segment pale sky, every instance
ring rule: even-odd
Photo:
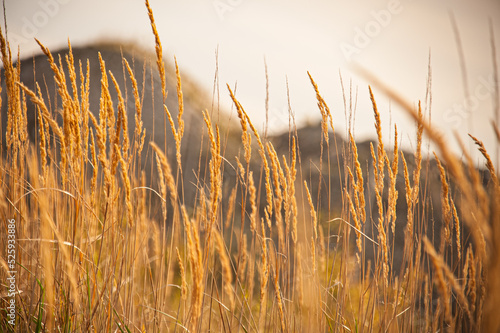
[[[221,104],[229,109],[231,104],[224,84],[237,85],[237,96],[257,127],[263,129],[265,118],[265,80],[264,57],[267,63],[270,89],[269,130],[274,133],[286,130],[288,125],[286,82],[288,77],[291,104],[298,125],[319,120],[320,114],[316,106],[315,95],[307,75],[309,70],[333,113],[336,130],[345,134],[346,124],[340,78],[341,74],[348,93],[350,80],[358,98],[354,130],[357,139],[374,138],[373,115],[366,82],[352,71],[354,62],[369,70],[411,102],[424,101],[430,52],[432,73],[432,120],[453,142],[452,131],[457,130],[464,141],[469,142],[466,136],[469,132],[483,140],[493,157],[497,146],[490,123],[494,116],[494,87],[490,28],[488,20],[492,22],[497,50],[497,60],[500,64],[500,2],[496,0],[450,0],[444,1],[418,0],[360,1],[290,0],[150,0],[166,56],[170,61],[176,56],[182,71],[197,81],[206,92],[212,93],[216,63],[215,52],[218,47],[218,57]],[[68,37],[74,45],[83,45],[98,40],[131,41],[151,50],[155,45],[143,0],[6,0],[9,37],[14,46],[20,44],[22,58],[39,52],[33,36],[53,50],[66,45]],[[385,96],[375,89],[375,94],[382,117],[385,139],[394,131],[389,124],[396,122],[406,148],[414,144],[414,126],[407,116]],[[463,47],[469,87],[469,98],[464,92],[460,63],[450,17],[452,12],[455,18]]]

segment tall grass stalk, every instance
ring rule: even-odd
[[[464,150],[465,163],[451,152],[445,139],[428,122],[419,103],[415,107],[366,72],[374,86],[406,110],[416,123],[415,152],[401,151],[399,129],[395,126],[393,148],[384,146],[382,123],[375,93],[370,86],[366,96],[372,103],[377,143],[362,147],[350,132],[345,142],[333,131],[334,116],[309,72],[322,123],[316,134],[316,156],[303,148],[311,137],[300,137],[301,130],[290,125],[284,150],[279,140],[260,134],[229,84],[228,94],[234,104],[240,127],[225,124],[223,112],[215,120],[207,110],[197,110],[201,126],[195,129],[206,134],[207,142],[187,142],[184,129],[189,97],[175,57],[172,65],[166,61],[150,4],[145,1],[157,51],[153,57],[160,77],[164,119],[163,130],[174,135],[175,155],[167,154],[167,142],[148,142],[145,129],[144,88],[137,84],[134,69],[123,56],[123,73],[131,82],[135,116],[129,120],[125,87],[120,85],[99,54],[100,77],[90,77],[90,63],[76,62],[69,40],[67,58],[54,57],[49,49],[37,40],[50,65],[62,103],[59,110],[43,97],[40,81],[33,91],[20,81],[21,63],[15,61],[4,33],[0,29],[0,42],[7,109],[1,111],[6,130],[1,152],[0,185],[0,214],[3,220],[16,219],[16,318],[13,326],[5,310],[8,300],[5,281],[10,276],[5,245],[0,250],[0,272],[1,290],[0,332],[43,331],[88,332],[113,331],[169,332],[182,331],[266,332],[425,331],[499,331],[500,319],[496,313],[500,304],[500,188],[494,163],[481,140],[470,135],[485,159],[486,171],[480,173]],[[425,135],[438,147],[434,157],[440,184],[440,208],[434,211],[427,205],[435,193],[429,193],[424,186],[432,175],[423,168],[424,163],[434,164],[421,155]],[[173,67],[178,110],[169,110],[166,73],[169,66]],[[198,167],[181,164],[185,147],[200,147]],[[37,130],[35,139],[28,136],[27,103],[36,105]],[[150,213],[150,192],[159,197],[161,217]],[[151,149],[152,170],[142,170],[143,151]],[[445,221],[437,232],[431,232],[434,216]],[[90,96],[90,84],[100,84],[100,96]],[[100,98],[99,110],[89,110],[90,98]],[[7,244],[7,227],[3,222],[0,244]],[[196,173],[197,184],[186,181],[188,172]],[[146,185],[146,173],[151,172],[154,181]],[[399,234],[403,234],[404,247],[397,247]],[[186,195],[190,186],[196,187],[195,196]],[[396,263],[397,251],[402,251],[402,263]],[[492,123],[500,142],[498,123]],[[337,167],[340,186],[334,186]],[[484,186],[485,172],[491,181]]]

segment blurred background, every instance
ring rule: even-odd
[[[500,0],[462,0],[430,1],[389,0],[337,1],[315,0],[150,0],[166,58],[172,62],[175,54],[182,72],[194,79],[211,95],[214,90],[214,78],[218,67],[220,105],[229,111],[232,107],[225,85],[237,86],[237,96],[257,127],[264,130],[266,119],[266,62],[269,87],[268,129],[270,134],[288,130],[289,122],[288,112],[287,81],[291,108],[298,126],[319,121],[320,115],[307,71],[311,73],[333,114],[336,131],[345,134],[349,125],[345,110],[356,110],[352,127],[356,140],[375,139],[374,120],[366,81],[353,70],[355,66],[362,66],[415,105],[421,100],[431,121],[454,143],[453,132],[457,132],[469,148],[474,149],[467,136],[469,132],[483,141],[491,154],[496,160],[498,145],[490,122],[499,116],[494,70],[492,39],[496,46],[496,60],[500,63]],[[34,37],[53,50],[66,46],[68,37],[75,47],[99,41],[133,42],[149,50],[154,50],[154,42],[144,2],[140,0],[5,0],[9,37],[13,51],[19,46],[22,58],[40,53]],[[406,114],[386,96],[374,89],[375,95],[382,117],[384,136],[388,144],[393,142],[393,124],[397,123],[403,146],[410,149],[415,143],[415,125]],[[432,79],[432,103],[425,97],[430,64]],[[474,157],[479,164],[484,164],[477,153]],[[460,57],[459,44],[463,52],[463,63]],[[348,99],[352,91],[352,104]]]

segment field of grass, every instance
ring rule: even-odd
[[[137,111],[133,120],[126,116],[123,98],[112,104],[109,89],[120,89],[102,61],[100,77],[92,77],[71,58],[57,59],[39,42],[52,68],[62,105],[62,122],[55,121],[56,109],[37,91],[31,91],[18,80],[22,69],[16,66],[4,33],[0,38],[8,109],[2,111],[0,121],[6,124],[5,140],[1,141],[0,178],[0,332],[17,332],[339,332],[498,332],[500,328],[500,189],[494,165],[479,139],[472,137],[484,157],[489,180],[487,185],[465,149],[463,162],[448,149],[445,139],[425,120],[420,103],[413,106],[373,79],[374,84],[415,118],[417,134],[413,156],[399,150],[397,127],[391,148],[384,147],[379,112],[371,87],[367,98],[371,98],[378,143],[370,146],[372,165],[359,158],[357,143],[351,135],[342,145],[334,138],[334,119],[313,78],[309,75],[322,119],[317,159],[319,174],[313,178],[303,170],[309,162],[301,158],[299,130],[291,126],[285,155],[257,130],[229,85],[226,92],[231,95],[240,125],[236,139],[226,124],[218,124],[213,112],[200,110],[202,143],[184,143],[183,93],[181,76],[176,65],[177,92],[166,93],[165,80],[161,80],[163,98],[178,98],[178,110],[173,117],[165,106],[166,131],[172,131],[176,155],[165,154],[164,143],[144,140],[141,87],[134,84],[133,94]],[[428,160],[421,155],[424,136],[438,148],[434,156],[439,170],[441,211],[435,212],[443,222],[434,240],[423,227],[435,223],[428,218],[430,193],[423,191]],[[182,164],[181,146],[188,144],[201,147],[198,166],[188,166],[198,172],[195,196],[184,196],[186,170]],[[88,79],[101,82],[100,109],[96,117],[89,111]],[[165,77],[165,65],[151,7],[145,1],[156,43],[156,65],[161,78]],[[30,99],[37,107],[37,140],[29,139],[26,111]],[[149,184],[140,169],[142,150],[152,151],[153,179]],[[395,248],[394,237],[397,228],[404,228],[404,248]],[[401,268],[393,269],[394,251],[402,251]],[[400,222],[398,199],[405,201],[406,221]],[[228,144],[240,147],[238,157],[226,155]],[[151,214],[151,196],[157,197],[160,214]],[[340,177],[342,186],[333,189],[329,178]],[[125,64],[124,73],[134,83],[134,71]],[[366,261],[365,251],[370,246],[375,259]],[[397,191],[397,179],[405,182],[405,191]],[[340,202],[336,210],[328,204],[334,199]],[[369,197],[377,211],[367,210]],[[14,293],[9,282],[12,276],[16,276]],[[134,137],[129,137],[128,127],[135,126]],[[331,155],[331,146],[343,157]],[[15,248],[15,263],[8,256]],[[230,167],[236,177],[226,176]]]

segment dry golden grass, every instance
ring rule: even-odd
[[[8,299],[5,286],[10,273],[5,245],[0,250],[1,311],[0,328],[1,332],[108,332],[235,331],[254,332],[479,331],[496,332],[500,327],[497,311],[500,304],[500,189],[493,161],[481,141],[471,135],[483,156],[492,182],[485,187],[466,150],[464,163],[451,153],[442,136],[425,120],[420,103],[415,108],[373,77],[372,82],[411,114],[417,123],[415,152],[403,154],[396,126],[392,152],[384,148],[380,115],[371,86],[367,97],[371,99],[378,143],[370,146],[373,170],[364,172],[359,148],[351,133],[343,148],[347,156],[337,158],[339,177],[343,172],[340,189],[332,187],[330,138],[334,130],[332,113],[309,72],[322,122],[318,137],[319,177],[306,175],[297,128],[290,128],[287,153],[259,133],[231,88],[227,86],[241,126],[240,156],[225,155],[224,141],[230,130],[213,120],[210,112],[199,110],[208,145],[184,141],[184,119],[187,109],[180,71],[174,58],[178,115],[167,109],[166,65],[152,10],[147,0],[146,5],[155,41],[157,71],[160,75],[165,116],[164,131],[171,131],[175,142],[175,156],[166,154],[166,142],[147,142],[144,123],[143,94],[130,64],[123,58],[124,71],[131,80],[135,113],[133,124],[126,111],[126,95],[100,55],[101,79],[89,77],[89,62],[76,64],[68,41],[68,57],[55,59],[48,48],[38,42],[51,67],[62,104],[62,123],[55,120],[56,111],[43,97],[39,82],[33,92],[19,80],[20,66],[15,64],[8,43],[0,29],[0,43],[8,108],[1,113],[6,130],[0,169],[0,214],[4,220],[16,219],[16,325],[10,324],[4,306]],[[431,195],[422,187],[427,176],[421,151],[425,133],[440,151],[435,154],[441,185],[441,210],[434,212],[426,205]],[[197,170],[196,196],[184,196],[185,166],[181,165],[182,146],[201,146],[199,162],[207,165]],[[141,161],[143,147],[152,148],[154,182],[147,187]],[[37,107],[37,141],[28,138],[27,102]],[[90,79],[100,83],[100,107],[95,116],[89,109]],[[161,198],[162,220],[149,215],[147,189]],[[396,177],[405,177],[406,219],[401,218]],[[430,212],[439,215],[442,225],[432,239]],[[394,251],[405,251],[401,272],[393,268]],[[396,248],[394,240],[398,231],[404,231],[404,249]],[[0,244],[7,244],[8,230],[3,222]],[[372,262],[365,259],[368,247],[376,253]],[[235,176],[230,178],[224,168],[233,168]],[[341,202],[339,211],[332,209],[334,200]],[[117,92],[117,100],[111,98],[110,89]],[[252,159],[252,147],[260,154]],[[326,196],[328,205],[319,204]],[[472,241],[466,241],[469,229]]]

